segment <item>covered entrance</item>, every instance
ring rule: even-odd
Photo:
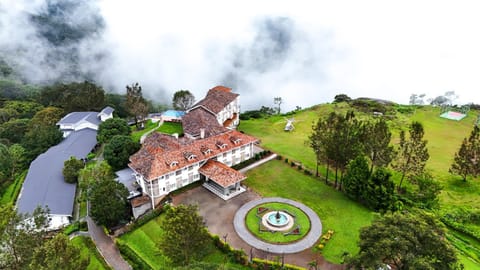
[[[205,177],[204,187],[213,193],[225,200],[227,200],[240,194],[247,190],[240,184],[242,180],[247,178],[241,173],[235,170],[220,162],[212,160],[208,160],[199,170],[200,174]]]

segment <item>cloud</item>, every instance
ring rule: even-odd
[[[136,1],[90,0],[76,1],[6,0],[0,4],[0,56],[22,73],[30,82],[47,83],[57,80],[93,79],[109,91],[124,92],[127,84],[139,82],[148,97],[157,101],[169,103],[174,92],[180,89],[187,89],[200,99],[208,89],[220,84],[234,88],[241,96],[243,110],[255,108],[262,105],[273,106],[273,97],[280,96],[284,99],[283,111],[331,101],[337,93],[345,93],[352,97],[370,96],[406,103],[411,93],[426,93],[428,97],[435,97],[453,89],[460,97],[459,102],[480,102],[478,94],[480,67],[480,39],[476,33],[480,20],[475,11],[478,4],[474,1],[451,2],[447,1],[404,1],[400,2],[380,1],[330,1],[326,2],[290,1],[178,1],[163,3],[157,1],[141,0]],[[79,33],[52,41],[50,35],[63,37],[57,26]],[[33,19],[47,17],[47,23]]]

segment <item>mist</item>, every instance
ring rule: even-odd
[[[188,89],[200,100],[207,90],[217,85],[226,85],[241,95],[242,110],[254,109],[260,106],[273,106],[273,97],[283,97],[282,111],[289,111],[298,106],[305,108],[320,103],[331,102],[336,94],[343,93],[353,97],[374,97],[407,104],[411,93],[424,94],[432,98],[454,90],[460,103],[480,103],[480,79],[480,46],[478,4],[474,1],[453,2],[449,1],[404,1],[400,2],[376,1],[296,1],[188,1],[165,2],[140,0],[135,1],[93,0],[0,0],[0,57],[30,83],[45,84],[59,81],[91,80],[103,86],[106,91],[124,93],[126,85],[139,81],[145,96],[155,101],[169,104],[174,92],[181,89]]]

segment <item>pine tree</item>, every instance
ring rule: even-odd
[[[477,177],[480,173],[480,130],[478,126],[474,126],[474,128],[471,133],[468,139],[466,137],[463,141],[458,152],[455,153],[454,161],[451,166],[449,170],[450,173],[460,175],[465,182],[468,176]]]
[[[415,176],[417,176],[424,172],[425,166],[429,158],[429,155],[427,147],[427,140],[423,140],[424,132],[423,124],[413,121],[409,127],[409,138],[407,139],[404,131],[400,131],[400,139],[396,163],[391,166],[402,174],[398,188],[400,191],[404,178],[406,177],[413,182]]]

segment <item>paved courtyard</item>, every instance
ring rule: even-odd
[[[260,250],[253,247],[248,244],[241,239],[236,232],[233,223],[235,214],[239,208],[248,202],[261,199],[260,195],[248,189],[247,191],[227,201],[222,199],[200,186],[173,197],[173,204],[197,204],[199,207],[199,213],[203,216],[209,231],[223,239],[226,238],[227,242],[233,247],[237,249],[243,249],[249,257],[251,254],[255,257],[272,260],[282,255]],[[289,254],[283,254],[285,263],[297,265],[308,269],[308,263],[314,260],[317,260],[319,268],[324,270],[335,269],[346,269],[341,265],[337,265],[326,262],[321,256],[313,252],[309,248],[300,252]]]

